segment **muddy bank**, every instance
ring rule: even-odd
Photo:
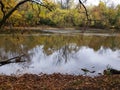
[[[120,86],[120,75],[116,75],[100,76],[94,77],[94,78],[86,76],[81,76],[65,75],[57,74],[47,75],[43,74],[45,75],[39,75],[41,76],[30,74],[26,74],[18,77],[14,76],[10,76],[0,75],[0,90],[119,90]]]

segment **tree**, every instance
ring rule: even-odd
[[[117,11],[116,20],[116,24],[115,24],[117,29],[118,27],[120,30],[120,5],[117,6]]]
[[[44,7],[50,10],[53,10],[51,9],[55,7],[54,6],[50,4],[50,1],[52,0],[47,1],[49,0],[17,0],[19,1],[14,0],[10,0],[8,1],[13,1],[14,2],[15,1],[16,2],[15,5],[13,5],[11,9],[6,10],[6,8],[10,8],[5,6],[8,5],[4,3],[6,2],[9,3],[10,4],[12,4],[7,1],[8,0],[0,0],[0,7],[2,14],[2,19],[0,21],[0,28],[4,25],[7,20],[13,13],[14,12],[22,5],[27,2],[30,2],[39,4],[39,5]],[[81,0],[79,0],[79,2],[84,8],[86,13],[87,19],[89,19],[88,16],[87,10],[85,6]],[[70,5],[68,5],[70,2],[70,0],[67,0],[67,7]]]
[[[105,28],[105,26],[108,26],[108,18],[107,20],[108,14],[107,15],[108,11],[106,4],[104,2],[100,1],[98,5],[99,6],[95,6],[93,7],[91,13],[92,11],[91,16],[92,14],[92,19],[94,22],[93,21],[93,26],[97,28]]]
[[[74,3],[74,1],[72,0],[68,0],[64,1],[64,8],[66,9],[70,9]]]
[[[27,2],[37,3],[38,4],[49,9],[50,10],[51,10],[51,6],[49,6],[49,2],[47,0],[43,0],[43,2],[42,2],[39,0],[21,0],[11,9],[7,11],[5,10],[6,8],[5,4],[6,6],[5,2],[4,4],[5,0],[0,0],[0,7],[2,12],[2,16],[3,15],[1,20],[0,23],[0,28],[4,25],[6,21],[13,13],[15,11],[19,8],[18,7]],[[8,1],[7,0],[7,2],[8,2]]]
[[[83,7],[85,9],[85,13],[87,18],[87,20],[91,20],[89,19],[89,15],[86,7],[81,0],[79,0],[79,2]],[[84,0],[85,3],[87,0]]]
[[[3,14],[2,20],[0,22],[0,26],[1,28],[6,21],[12,14],[18,7],[26,2],[31,1],[29,0],[24,0],[19,2],[16,6],[6,13],[4,9],[5,9],[5,4],[2,2],[5,2],[1,0],[0,2],[1,8],[1,10]]]

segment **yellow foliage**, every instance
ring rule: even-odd
[[[2,1],[5,6],[5,10],[4,8],[5,12],[6,12],[11,9],[16,5],[16,0],[2,0]]]
[[[22,19],[23,18],[21,14],[20,14],[18,10],[16,10],[12,15],[11,17],[14,18],[18,19]]]

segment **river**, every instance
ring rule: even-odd
[[[18,34],[1,34],[0,37],[0,60],[4,60],[17,56],[21,55],[24,53],[28,55],[24,57],[21,58],[27,62],[17,63],[12,63],[1,66],[0,67],[0,74],[11,75],[16,75],[28,73],[33,74],[39,74],[43,73],[48,74],[59,73],[63,74],[82,75],[86,75],[95,76],[101,74],[103,74],[103,71],[108,68],[113,68],[119,70],[120,70],[120,36],[119,34],[99,33],[83,33],[75,31],[76,32],[71,32],[63,31],[65,32],[59,31],[51,31],[45,30],[49,33],[29,34],[22,34],[24,35]],[[83,71],[85,70],[89,71],[87,72]]]

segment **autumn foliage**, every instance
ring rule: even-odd
[[[48,8],[42,6],[38,4],[32,2],[28,2],[19,7],[11,16],[7,21],[6,24],[6,26],[42,26],[44,25],[56,27],[81,27],[85,26],[87,22],[87,18],[86,17],[84,8],[80,6],[80,3],[76,4],[70,0],[69,1],[68,3],[56,2],[53,1],[55,0],[44,0],[44,3],[49,6],[47,6]],[[115,28],[119,29],[120,27],[120,5],[114,6],[112,5],[108,7],[104,2],[100,1],[98,6],[86,6],[88,11],[89,17],[90,20],[88,25],[89,27],[102,28]],[[3,0],[3,2],[5,6],[4,11],[7,12],[13,8],[18,2],[17,0]],[[3,14],[1,10],[0,11],[0,18],[2,19]]]

